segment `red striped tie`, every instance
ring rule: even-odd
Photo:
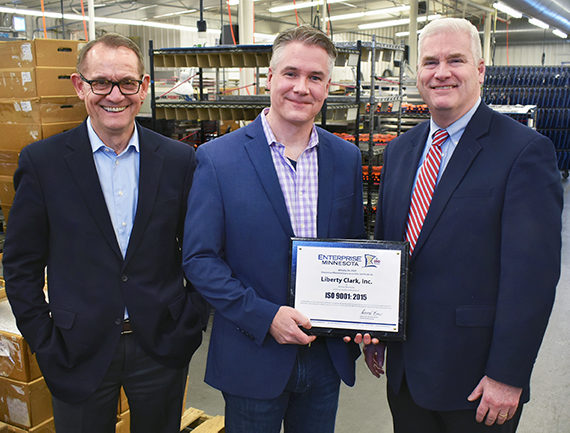
[[[443,129],[439,129],[432,135],[432,144],[424,161],[421,167],[412,196],[407,225],[406,234],[406,239],[410,244],[410,256],[414,249],[430,205],[441,163],[442,154],[441,145],[445,142],[449,135],[447,131]]]

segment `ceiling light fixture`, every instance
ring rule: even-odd
[[[512,8],[501,2],[493,3],[493,7],[498,10],[507,14],[514,18],[519,19],[523,17],[522,13]]]
[[[549,27],[549,25],[535,18],[528,18],[528,22],[531,24],[543,29],[548,29]]]
[[[155,16],[152,18],[161,18],[175,16],[180,15],[193,13],[199,11],[196,9],[191,9],[182,11],[174,12]]]
[[[411,6],[397,6],[399,7],[394,7],[375,10],[364,12],[355,13],[333,16],[330,17],[330,21],[337,21],[349,19],[359,18],[380,15],[390,15],[409,10]],[[325,21],[329,21],[328,16]]]
[[[557,29],[555,29],[551,32],[555,35],[561,38],[566,39],[568,35],[565,33]]]
[[[180,25],[149,21],[143,21],[127,19],[122,19],[102,17],[94,17],[95,22],[119,25],[118,24],[137,26],[141,26],[155,28],[168,29],[181,31],[196,32],[198,31],[196,27],[192,27]],[[24,9],[20,9],[0,7],[0,13],[6,13],[41,17],[45,15],[46,18],[61,19],[62,17],[67,20],[74,21],[80,21],[84,20],[84,16],[73,14],[65,14],[50,12],[43,13],[39,11]],[[219,35],[219,30],[211,29],[213,30],[208,29],[207,32],[212,34]]]
[[[362,24],[357,27],[361,30],[372,29],[391,27],[409,24],[410,20],[409,18],[404,18],[406,19],[391,20],[376,22],[374,23]],[[427,17],[425,16],[420,17],[416,20],[419,22],[424,22],[427,20],[432,20],[437,19],[442,16],[438,14],[434,14]]]
[[[272,13],[290,11],[295,9],[299,10],[300,9],[313,7],[318,6],[322,6],[325,2],[322,0],[317,0],[315,1],[310,1],[302,2],[294,4],[290,4],[269,8],[268,11]],[[331,4],[335,3],[346,2],[346,0],[327,0],[327,4]]]

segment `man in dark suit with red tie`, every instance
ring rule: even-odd
[[[477,29],[465,19],[446,18],[431,22],[422,31],[419,41],[417,86],[431,113],[431,119],[392,141],[385,151],[376,222],[375,238],[410,242],[407,341],[387,344],[388,398],[393,417],[395,433],[436,433],[515,432],[524,402],[528,402],[531,371],[550,315],[560,270],[562,191],[552,142],[528,127],[492,110],[481,101],[480,92],[485,70]],[[382,344],[365,345],[366,362],[374,375],[381,375],[384,348]]]

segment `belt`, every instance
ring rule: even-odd
[[[131,334],[133,331],[131,327],[131,324],[129,319],[125,319],[122,324],[122,328],[121,335]]]

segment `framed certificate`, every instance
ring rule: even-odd
[[[382,340],[405,340],[407,284],[408,243],[362,240],[292,238],[290,256],[290,305],[306,315],[311,320],[312,328],[304,331],[313,335],[340,336],[354,336],[358,333],[367,333]]]

